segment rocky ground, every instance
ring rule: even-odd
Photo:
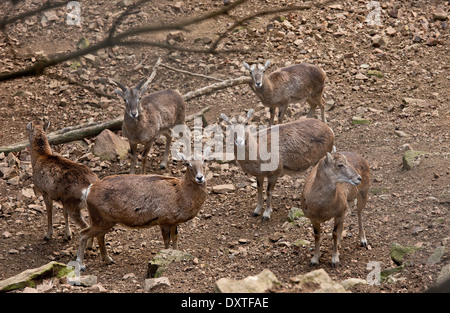
[[[1,146],[26,140],[26,124],[31,120],[45,117],[51,121],[51,131],[93,120],[107,120],[123,115],[123,103],[117,98],[98,95],[114,95],[112,86],[106,83],[110,77],[132,86],[149,74],[157,58],[161,57],[164,64],[191,72],[227,79],[247,74],[241,62],[252,63],[272,59],[270,71],[293,63],[308,62],[321,66],[327,74],[326,97],[328,122],[335,132],[338,151],[350,150],[362,154],[370,164],[372,177],[368,204],[363,213],[369,248],[358,247],[356,213],[350,208],[345,221],[339,268],[331,268],[331,223],[326,224],[320,265],[310,269],[313,235],[309,221],[301,216],[287,218],[300,207],[299,196],[308,172],[280,178],[275,189],[273,217],[267,223],[250,216],[256,205],[256,181],[243,173],[236,162],[222,164],[213,161],[208,164],[208,198],[197,217],[180,226],[179,249],[195,257],[190,260],[171,263],[163,274],[170,283],[151,290],[161,292],[213,292],[215,283],[221,278],[240,280],[269,269],[281,283],[268,289],[275,292],[309,292],[310,288],[298,288],[298,276],[322,268],[332,281],[339,282],[352,278],[366,279],[378,267],[383,271],[401,266],[398,272],[377,285],[357,284],[351,292],[377,292],[412,293],[421,292],[436,283],[449,267],[450,168],[449,163],[449,63],[448,4],[440,1],[383,1],[378,8],[368,8],[369,1],[334,2],[323,7],[263,16],[249,21],[231,33],[220,45],[220,49],[241,49],[241,53],[199,54],[145,47],[117,47],[64,63],[48,70],[41,76],[24,78],[1,83],[0,98]],[[45,242],[46,214],[43,200],[32,192],[31,170],[29,152],[25,151],[0,157],[0,280],[52,261],[67,263],[74,260],[79,238],[77,226],[72,223],[73,239],[64,242],[64,223],[61,208],[54,213],[54,239]],[[115,19],[126,7],[129,1],[83,1],[81,27],[66,25],[66,9],[57,9],[8,26],[0,42],[0,73],[18,69],[55,52],[66,52],[84,44],[101,40]],[[107,247],[116,263],[107,267],[100,260],[98,250],[87,255],[87,275],[97,276],[97,288],[74,286],[58,280],[47,281],[41,292],[144,292],[149,262],[163,247],[159,228],[132,230],[117,225],[107,236]],[[204,116],[210,124],[219,123],[219,114],[238,115],[251,108],[256,110],[255,124],[268,124],[268,114],[248,86],[241,85],[188,101],[187,115],[210,105],[212,109]],[[167,0],[146,6],[124,21],[118,31],[145,23],[155,24],[197,16],[223,7],[222,1],[196,1],[180,2]],[[207,47],[234,20],[229,16],[222,16],[202,23],[188,32],[163,32],[145,36],[149,40],[186,47]],[[102,160],[93,154],[94,137],[85,140],[53,146],[54,151],[89,166],[101,177],[129,170],[129,159]],[[160,68],[149,91],[175,87],[183,94],[215,82]],[[290,1],[266,1],[252,0],[230,13],[234,17],[243,17],[256,11],[291,5]],[[181,176],[184,171],[182,163],[171,163],[166,171],[159,169],[163,146],[162,139],[152,153],[149,167],[152,173]],[[8,0],[0,4],[0,12],[20,12],[36,7],[42,1],[31,1],[13,6]],[[292,120],[305,116],[309,109],[306,104],[292,104],[287,119]],[[413,247],[401,262],[390,256],[394,245]],[[369,26],[366,22],[368,15],[380,12],[380,25]],[[410,165],[403,162],[406,151],[422,151],[413,155]],[[57,77],[65,77],[88,86],[84,88]],[[213,190],[219,185],[231,185],[227,190]]]

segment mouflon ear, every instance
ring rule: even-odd
[[[147,78],[144,78],[143,80],[139,82],[137,86],[135,87],[136,88],[134,89],[139,91],[140,95],[142,95],[147,91],[148,85],[146,82],[147,82]]]
[[[247,113],[247,118],[246,116],[247,120],[248,121],[252,118],[254,113],[254,109],[250,109]]]
[[[327,151],[326,158],[326,162],[330,164],[333,162],[333,159],[330,153],[328,152]]]
[[[182,160],[183,161],[185,165],[190,166],[192,166],[191,162],[187,159],[183,153],[178,153],[178,158]]]
[[[33,123],[31,122],[29,122],[26,127],[29,132],[33,131]]]
[[[44,118],[43,120],[44,124],[43,129],[44,131],[48,131],[46,130],[48,129],[50,125],[50,121],[48,121],[48,120]]]
[[[108,80],[117,86],[124,92],[127,90],[127,87],[119,82],[112,79],[110,79]]]
[[[115,89],[114,92],[121,97],[124,98],[124,94],[121,90],[117,89]]]
[[[267,60],[264,65],[265,69],[267,69],[271,63],[271,60]]]

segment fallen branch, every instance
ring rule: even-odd
[[[66,132],[62,132],[61,130],[48,134],[47,137],[50,144],[58,144],[75,141],[94,136],[98,135],[102,130],[109,129],[113,131],[120,130],[123,122],[123,116],[112,120],[96,124],[81,128],[75,129],[70,130]],[[29,141],[28,140],[7,146],[0,147],[0,153],[2,152],[6,153],[18,151],[25,149],[29,145]]]
[[[48,134],[47,136],[49,143],[53,145],[65,143],[92,137],[97,135],[106,129],[113,131],[121,130],[123,120],[123,116],[105,122],[95,123],[89,122],[76,126],[64,128]],[[0,153],[2,152],[6,153],[19,151],[25,149],[29,145],[29,141],[27,140],[7,146],[0,147]],[[201,116],[211,108],[209,106],[204,108],[200,111],[186,117],[186,122],[193,120],[196,116]]]
[[[61,144],[95,136],[102,132],[103,130],[108,129],[112,131],[116,131],[121,129],[123,120],[123,116],[118,117],[118,118],[104,122],[97,123],[89,122],[82,124],[87,126],[80,127],[80,125],[76,126],[67,127],[49,134],[47,136],[50,144]],[[184,99],[187,101],[200,96],[207,95],[219,90],[250,82],[251,78],[247,76],[242,76],[237,78],[228,80],[210,85],[187,93],[183,95]],[[29,144],[28,140],[7,146],[0,147],[0,153],[3,152],[6,154],[22,150],[26,148]],[[186,117],[186,122],[193,120],[197,116],[203,116],[210,108],[209,106],[204,108],[200,111]],[[205,122],[204,117],[202,122]]]

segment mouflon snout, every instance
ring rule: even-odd
[[[356,178],[355,176],[355,178],[351,180],[351,183],[356,186],[360,184],[362,180],[362,177],[358,174]]]
[[[203,184],[205,181],[204,175],[202,173],[198,173],[195,178],[196,182],[200,184]]]

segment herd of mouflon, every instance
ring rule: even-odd
[[[81,269],[85,271],[84,254],[85,246],[92,247],[94,238],[97,240],[102,260],[108,264],[115,262],[107,253],[104,236],[118,223],[133,228],[160,226],[165,248],[178,248],[177,242],[178,236],[177,226],[195,217],[207,198],[205,164],[211,152],[210,147],[206,147],[201,155],[185,155],[181,153],[173,157],[183,160],[186,167],[185,177],[179,178],[145,173],[148,154],[155,140],[164,135],[167,139],[161,168],[167,167],[172,138],[172,129],[176,126],[185,124],[186,104],[181,94],[176,90],[166,89],[147,94],[147,84],[145,78],[133,89],[113,80],[118,89],[114,91],[125,101],[125,108],[122,133],[129,140],[131,156],[130,174],[112,175],[101,179],[88,167],[52,153],[46,134],[49,124],[47,120],[30,122],[27,127],[31,150],[34,187],[42,194],[47,210],[48,228],[44,240],[51,240],[53,231],[52,220],[53,200],[62,202],[65,221],[65,239],[71,239],[68,217],[72,218],[80,228],[80,242],[76,258]],[[368,246],[362,219],[362,211],[367,202],[370,179],[369,165],[362,156],[354,152],[336,152],[335,134],[327,124],[324,106],[323,93],[326,73],[317,66],[305,63],[290,66],[265,74],[270,62],[263,64],[243,65],[249,72],[251,79],[250,87],[270,112],[269,127],[256,132],[249,131],[253,108],[244,116],[230,118],[221,113],[224,125],[232,134],[235,158],[244,172],[256,178],[257,186],[257,205],[251,216],[262,216],[262,221],[269,220],[272,212],[272,195],[278,179],[281,175],[299,173],[313,167],[305,182],[300,199],[300,205],[306,217],[310,219],[314,230],[315,248],[310,264],[319,264],[320,256],[321,224],[334,218],[332,255],[331,266],[339,265],[339,245],[342,235],[344,218],[349,203],[354,201],[358,218],[359,239],[362,246]],[[307,117],[283,124],[285,113],[290,103],[306,102],[311,106]],[[138,146],[143,144],[141,174],[135,174]],[[86,208],[89,214],[89,221],[85,221],[80,211]],[[264,208],[263,187],[267,177],[266,204]],[[321,113],[321,120],[313,118],[318,106]],[[278,124],[275,124],[275,112],[278,107]]]

